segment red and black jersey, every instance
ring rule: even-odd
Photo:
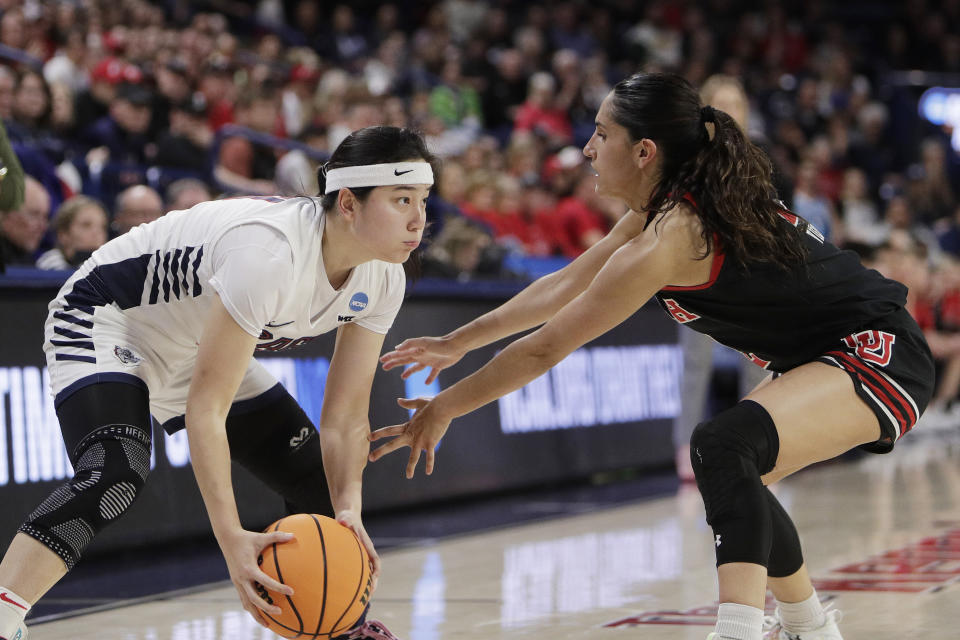
[[[751,263],[746,269],[725,257],[721,246],[715,243],[713,262],[709,281],[697,286],[667,286],[656,294],[657,301],[675,320],[728,346],[738,350],[757,365],[773,371],[782,372],[819,357],[846,337],[903,308],[907,291],[905,286],[863,266],[855,252],[841,250],[826,241],[816,229],[792,213],[783,210],[781,223],[785,234],[793,226],[807,227],[802,239],[808,251],[805,262],[789,270],[767,263]]]

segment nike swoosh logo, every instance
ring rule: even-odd
[[[400,176],[413,171],[413,170],[398,171],[396,168],[394,172],[395,174],[395,176]]]
[[[284,326],[291,324],[296,321],[288,321],[290,322],[280,323],[281,324],[268,323],[264,326],[272,328],[276,328]]]
[[[25,611],[29,609],[11,599],[7,596],[7,592],[2,592],[0,595],[0,599],[4,602],[8,603],[25,610]]]

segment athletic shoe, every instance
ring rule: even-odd
[[[837,624],[842,620],[842,612],[829,605],[825,609],[825,621],[822,626],[814,630],[796,633],[790,632],[783,628],[779,618],[779,610],[775,611],[775,615],[764,620],[769,624],[769,630],[765,636],[770,640],[843,640]]]
[[[26,640],[28,636],[27,628],[25,624],[21,623],[18,627],[13,635],[11,635],[9,639],[2,636],[0,636],[0,640]]]
[[[340,636],[345,640],[400,640],[396,636],[389,631],[383,623],[375,620],[366,620],[364,623],[349,632],[344,636]]]

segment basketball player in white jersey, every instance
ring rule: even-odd
[[[289,534],[244,531],[239,519],[230,474],[231,456],[284,497],[291,512],[327,513],[355,531],[369,551],[377,576],[380,562],[361,520],[361,482],[369,448],[368,398],[383,340],[401,305],[405,286],[403,264],[420,242],[425,223],[425,201],[433,183],[432,156],[417,133],[393,127],[372,127],[354,132],[341,143],[319,175],[322,197],[246,198],[206,202],[140,226],[103,246],[68,280],[50,306],[44,344],[55,405],[67,451],[76,474],[28,516],[0,563],[0,640],[16,640],[27,635],[23,619],[31,606],[73,566],[94,536],[128,508],[146,481],[151,453],[151,414],[170,432],[186,426],[195,474],[218,542],[244,608],[263,624],[262,612],[277,614],[280,609],[258,596],[255,582],[282,594],[293,592],[258,569],[257,558],[264,546],[290,539]],[[252,357],[255,350],[277,350],[298,345],[336,329],[336,344],[327,378],[319,433],[285,389]],[[378,640],[395,639],[381,624],[363,619],[342,638]],[[288,443],[307,426],[309,436],[292,449]]]

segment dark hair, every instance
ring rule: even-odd
[[[348,135],[336,148],[328,161],[319,168],[317,178],[322,209],[327,212],[335,209],[338,192],[325,193],[327,171],[338,168],[354,166],[398,162],[422,159],[430,164],[436,177],[439,172],[439,159],[427,149],[425,141],[419,133],[411,129],[388,126],[372,126],[357,130]],[[413,252],[404,265],[408,277],[415,279],[419,276],[421,248]],[[350,190],[361,202],[365,201],[375,187],[351,187]]]
[[[612,91],[611,112],[614,121],[626,128],[632,140],[651,139],[656,143],[662,160],[660,178],[646,209],[655,215],[671,210],[690,193],[696,203],[695,212],[702,224],[702,234],[706,247],[703,258],[711,252],[716,237],[727,255],[743,266],[750,262],[767,262],[786,268],[802,262],[807,253],[801,240],[805,222],[797,228],[779,224],[779,214],[785,207],[778,201],[772,181],[772,164],[765,153],[750,142],[737,123],[725,112],[701,105],[699,94],[690,83],[678,75],[665,73],[639,73],[619,82]],[[706,123],[713,123],[715,134],[710,138]]]

